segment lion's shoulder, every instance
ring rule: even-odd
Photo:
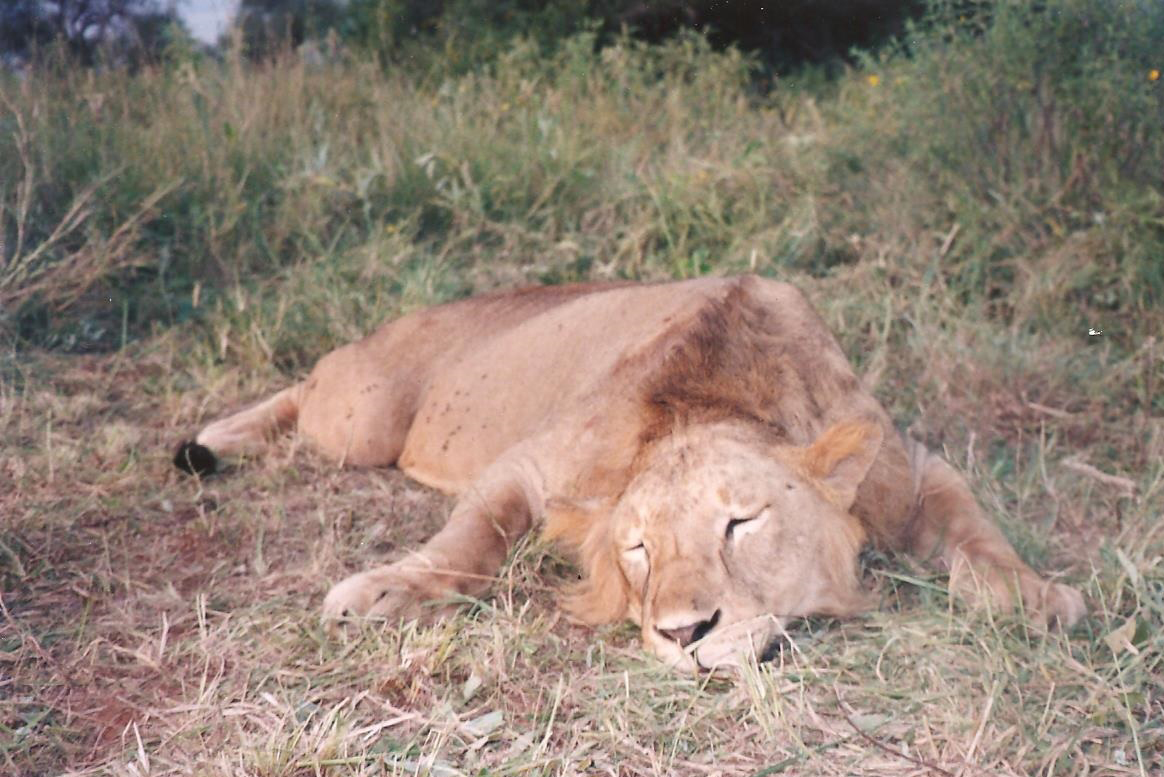
[[[720,295],[709,297],[694,316],[662,343],[661,353],[637,385],[644,443],[668,434],[675,427],[733,419],[756,423],[777,436],[797,441],[810,439],[816,429],[858,399],[862,391],[852,369],[832,334],[803,294],[794,286],[749,276],[737,279]]]

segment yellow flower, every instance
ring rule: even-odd
[[[1161,72],[1159,69],[1154,68],[1149,70],[1148,75],[1148,80],[1154,82],[1160,78]]]
[[[875,87],[879,85],[880,81],[879,75],[875,74],[871,74],[866,77],[868,83],[871,87]]]

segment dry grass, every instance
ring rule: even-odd
[[[328,582],[431,534],[450,504],[395,472],[337,470],[288,440],[275,454],[199,484],[172,471],[165,453],[201,420],[280,385],[277,374],[212,362],[196,333],[175,330],[107,357],[40,357],[23,361],[5,384],[0,422],[3,529],[2,759],[11,774],[284,774],[1152,774],[1164,767],[1162,494],[1162,421],[1105,414],[1070,389],[1074,336],[1034,343],[988,324],[919,309],[917,290],[880,285],[861,265],[824,280],[801,278],[850,347],[881,364],[878,392],[977,479],[980,494],[1029,557],[1086,589],[1094,616],[1070,635],[1033,629],[1011,615],[961,612],[942,593],[942,580],[902,559],[867,558],[867,584],[881,593],[882,608],[863,619],[799,623],[781,657],[732,679],[672,675],[643,653],[627,626],[593,633],[564,622],[554,604],[554,588],[572,573],[551,548],[529,541],[502,573],[491,598],[432,628],[373,629],[342,642],[325,637],[314,617]],[[914,331],[895,346],[881,323],[909,319]],[[1119,482],[1079,473],[1072,460],[1135,483],[1131,497]],[[1113,375],[1134,374],[1134,356],[1106,367]],[[1103,359],[1100,348],[1075,359]]]

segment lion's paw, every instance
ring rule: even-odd
[[[973,565],[963,557],[953,564],[950,572],[949,585],[951,592],[973,607],[985,605],[1007,610],[1020,606],[1032,620],[1040,621],[1049,626],[1070,629],[1088,613],[1085,600],[1078,590],[1068,585],[1048,582],[1026,567],[1018,570],[985,564]]]
[[[332,587],[325,598],[322,609],[324,622],[332,625],[358,618],[373,618],[388,621],[408,620],[443,615],[448,608],[433,607],[432,602],[450,595],[440,585],[435,575],[412,564],[396,563],[352,575]]]
[[[1080,591],[1068,585],[1053,583],[1048,586],[1044,597],[1043,612],[1049,625],[1057,625],[1064,629],[1069,629],[1087,614],[1087,608],[1083,597]]]

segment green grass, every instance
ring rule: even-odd
[[[583,35],[548,57],[520,41],[488,68],[468,75],[383,71],[355,60],[314,67],[290,60],[265,68],[191,61],[134,75],[66,72],[0,83],[0,328],[0,770],[6,773],[219,774],[712,774],[1153,774],[1163,769],[1164,483],[1164,210],[1164,81],[1150,79],[1164,22],[1156,5],[1059,0],[1045,15],[998,3],[992,18],[944,16],[832,82],[794,73],[758,95],[745,59],[690,38],[656,48],[625,41],[596,53]],[[430,535],[450,503],[393,472],[339,471],[289,440],[276,454],[200,484],[171,471],[169,449],[205,421],[284,385],[322,353],[396,314],[477,291],[521,283],[626,277],[653,279],[752,270],[803,286],[891,415],[969,474],[977,494],[1029,561],[1085,590],[1093,616],[1069,636],[1029,628],[1011,614],[964,613],[943,594],[944,579],[904,559],[869,556],[865,580],[883,604],[863,619],[797,623],[781,659],[731,680],[670,675],[645,655],[627,626],[591,632],[563,621],[553,596],[572,571],[551,547],[529,541],[500,575],[493,597],[442,625],[327,639],[314,618],[329,582]]]

